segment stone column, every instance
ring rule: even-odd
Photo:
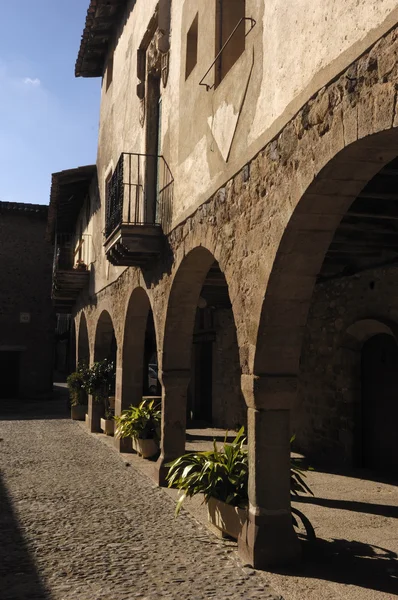
[[[103,402],[97,403],[99,402],[94,402],[93,396],[89,394],[88,399],[88,428],[90,432],[101,432],[100,425],[100,419],[104,416],[105,412],[105,407]]]
[[[130,383],[130,380],[124,372],[122,360],[118,356],[116,372],[115,393],[115,415],[118,416],[132,404],[138,404],[136,396],[135,390]],[[117,438],[115,435],[114,440],[114,444],[118,451],[125,453],[132,452],[132,440],[129,438]],[[141,381],[140,395],[142,391],[142,383]]]
[[[156,465],[154,476],[159,485],[166,486],[165,477],[168,471],[166,464],[185,453],[186,427],[187,392],[191,374],[190,370],[176,370],[172,371],[162,372],[161,376],[162,390],[162,413],[161,436],[161,453]]]
[[[290,407],[296,396],[296,377],[258,377],[242,376],[242,387],[248,406],[249,483],[249,515],[238,541],[239,553],[243,560],[256,568],[264,569],[271,566],[284,565],[294,562],[300,557],[301,550],[299,542],[293,528],[290,504]]]

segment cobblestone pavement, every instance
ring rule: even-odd
[[[6,419],[0,421],[1,478],[0,483],[0,600],[78,599],[83,600],[171,599],[176,600],[241,599],[279,599],[255,571],[243,568],[232,549],[212,536],[185,513],[174,519],[174,503],[164,492],[123,462],[118,456],[72,421],[60,418],[59,414],[49,419],[39,415],[41,406],[37,405],[16,418],[8,412]],[[53,411],[58,407],[55,403],[50,403]]]

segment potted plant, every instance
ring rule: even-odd
[[[176,509],[176,515],[180,510],[181,506],[186,497],[191,497],[199,493],[204,494],[204,501],[207,505],[209,521],[224,533],[236,539],[247,517],[248,493],[247,489],[248,479],[248,456],[243,447],[245,442],[244,433],[244,428],[242,427],[232,443],[227,443],[226,438],[220,451],[215,440],[213,442],[213,450],[186,454],[171,463],[167,477],[169,487],[176,487],[182,491]]]
[[[108,403],[108,399],[110,392],[114,385],[115,375],[113,361],[104,360],[95,362],[89,370],[88,368],[85,384],[85,388],[87,392],[91,397],[89,404],[89,426],[91,432],[100,431],[100,419],[105,416],[105,411],[109,408]]]
[[[74,267],[75,270],[80,271],[87,271],[87,266],[85,262],[81,259],[78,259],[75,264]]]
[[[85,388],[87,392],[93,396],[94,402],[105,405],[105,403],[108,399],[110,392],[115,380],[114,363],[106,359],[94,363],[91,368],[87,370],[87,375],[85,381]]]
[[[132,438],[133,448],[144,458],[149,458],[157,454],[159,450],[159,430],[161,418],[161,411],[158,403],[153,400],[144,400],[137,406],[132,405],[119,416],[115,416],[116,427],[115,432],[115,436],[121,438]]]
[[[213,450],[186,454],[169,464],[169,471],[167,476],[168,486],[180,489],[181,493],[176,508],[177,515],[185,498],[201,493],[208,508],[208,520],[225,535],[237,539],[242,528],[247,518],[248,502],[248,454],[245,448],[244,428],[242,427],[232,443],[227,443],[225,438],[222,449],[218,449],[216,441],[213,441]],[[291,472],[291,484],[293,493],[312,493],[303,479],[304,475],[303,468],[299,467],[296,463],[292,463]],[[296,509],[292,509],[295,515],[301,519],[310,538],[315,536],[313,529],[310,523],[302,513]],[[293,517],[293,525],[298,525],[297,520]]]
[[[69,390],[71,413],[71,418],[75,420],[84,420],[87,409],[88,400],[87,393],[85,389],[85,385],[87,376],[87,367],[83,364],[79,364],[77,370],[69,375],[67,379],[67,385]]]
[[[108,407],[105,411],[105,413],[104,417],[100,419],[100,426],[103,432],[107,435],[114,435],[114,427],[115,423],[114,418],[114,413],[112,409]]]

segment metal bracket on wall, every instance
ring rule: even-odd
[[[215,82],[210,85],[204,82],[207,76],[218,60],[232,39],[242,23],[248,21],[250,22],[250,26],[249,30],[245,34],[245,38],[251,32],[256,24],[255,18],[248,17],[244,17],[240,19],[236,26],[220,50],[216,56],[213,62],[199,83],[199,85],[206,87],[206,91],[209,91],[215,87]]]

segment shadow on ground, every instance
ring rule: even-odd
[[[312,460],[306,458],[302,461],[308,466],[310,464],[314,471],[321,473],[346,477],[356,479],[371,481],[378,483],[393,485],[398,485],[398,475],[395,475],[389,470],[384,473],[375,471],[369,468],[361,467],[351,468],[343,467],[339,468],[328,465],[319,464]]]
[[[273,571],[282,574],[315,579],[355,586],[366,589],[378,591],[393,596],[398,592],[398,558],[397,554],[387,549],[372,545],[344,539],[327,540],[318,538],[313,544],[302,538],[303,560],[296,569]]]
[[[1,600],[50,600],[51,597],[40,578],[33,558],[25,541],[5,485],[0,476],[0,591]]]
[[[398,506],[379,504],[368,503],[364,502],[335,499],[310,497],[296,496],[292,499],[297,503],[306,504],[311,504],[336,509],[352,511],[368,514],[378,515],[391,518],[398,518]]]
[[[68,393],[65,386],[54,384],[54,391],[52,397],[47,400],[39,399],[22,399],[0,400],[0,420],[23,420],[70,419],[70,411],[68,403]]]

